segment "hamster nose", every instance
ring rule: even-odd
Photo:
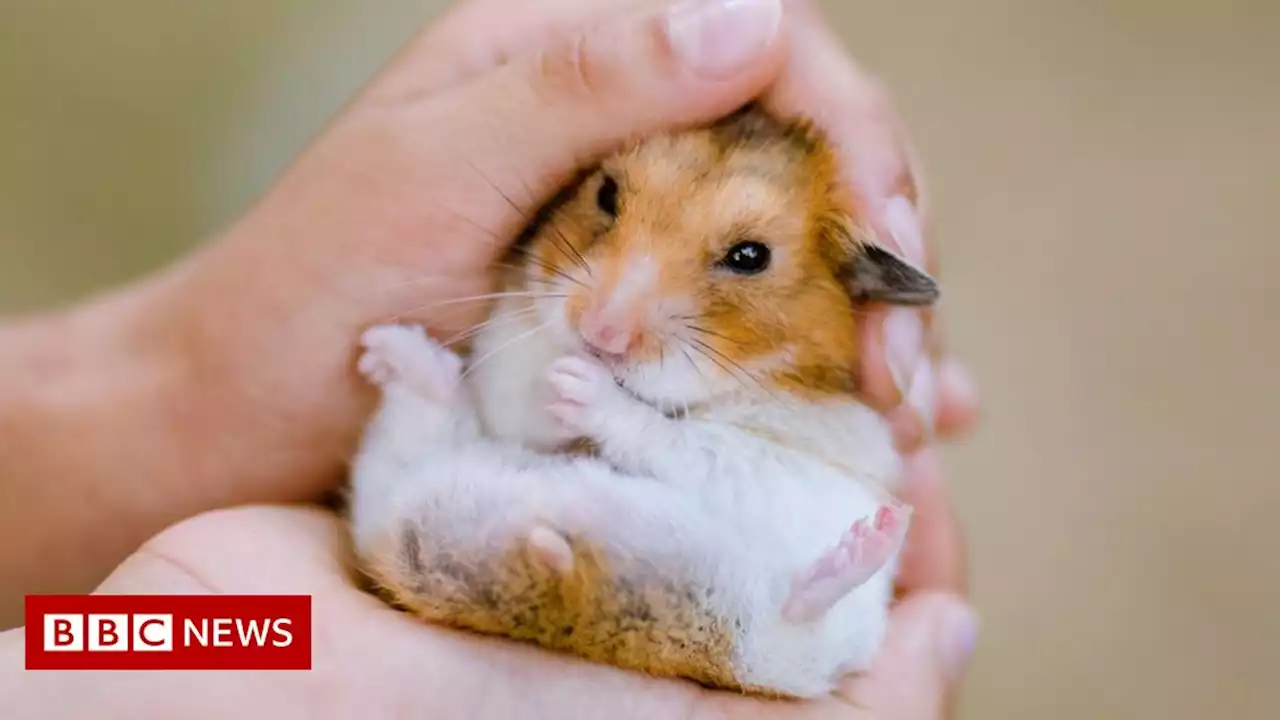
[[[596,313],[590,313],[582,318],[579,333],[586,344],[597,351],[613,355],[624,355],[636,344],[637,336],[633,325],[624,321],[606,320]]]

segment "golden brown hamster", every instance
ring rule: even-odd
[[[549,205],[518,244],[490,316],[466,361],[413,326],[377,326],[364,333],[360,369],[383,393],[352,470],[352,528],[363,569],[395,603],[433,622],[527,641],[621,667],[744,692],[811,698],[829,692],[844,674],[866,668],[880,643],[909,511],[888,498],[901,470],[886,421],[856,400],[857,327],[864,302],[922,305],[937,299],[937,284],[921,271],[867,242],[842,196],[832,151],[809,122],[778,120],[751,106],[711,126],[646,139],[598,163]],[[594,453],[566,452],[586,440]]]

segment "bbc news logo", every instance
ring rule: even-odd
[[[311,669],[311,598],[307,596],[227,596],[30,595],[26,597],[26,669],[37,670],[305,670]]]

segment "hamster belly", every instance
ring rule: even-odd
[[[819,619],[801,624],[784,618],[782,608],[793,590],[794,579],[835,545],[856,520],[873,517],[880,506],[879,496],[843,476],[804,480],[808,488],[761,494],[761,511],[742,513],[740,528],[742,562],[754,564],[745,596],[752,600],[744,609],[747,630],[738,649],[737,671],[745,686],[798,697],[812,697],[830,692],[845,674],[866,669],[882,642],[897,564],[896,555],[867,582],[853,589]]]

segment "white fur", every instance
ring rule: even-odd
[[[596,363],[574,357],[577,348],[558,301],[539,298],[540,312],[490,325],[478,339],[474,357],[487,359],[471,370],[466,386],[435,400],[420,390],[438,383],[385,382],[383,406],[371,424],[353,471],[353,520],[357,544],[365,544],[412,516],[444,542],[471,548],[507,547],[541,525],[592,539],[617,559],[617,572],[644,565],[690,586],[716,589],[707,604],[717,613],[742,620],[735,642],[734,670],[741,683],[808,697],[829,693],[843,673],[866,668],[882,639],[897,557],[815,622],[797,624],[784,620],[780,610],[797,575],[837,543],[853,522],[873,515],[882,502],[877,489],[895,484],[900,468],[888,426],[875,412],[851,400],[809,405],[746,384],[713,364],[676,353],[661,363],[620,373],[628,394]],[[428,339],[395,334],[403,328],[381,328],[383,344],[399,344],[400,363],[430,365],[424,357],[448,355]],[[539,453],[577,435],[594,438],[604,459],[573,458]],[[636,395],[666,406],[696,405],[688,418],[670,419]],[[499,317],[528,306],[528,300],[507,298],[496,309]],[[423,372],[432,378],[451,361],[439,359]],[[803,451],[767,440],[765,436],[793,439]]]

